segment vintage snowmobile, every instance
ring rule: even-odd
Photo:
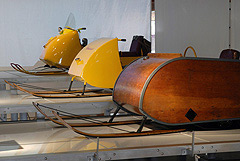
[[[19,86],[20,83],[4,81],[13,87],[38,97],[51,98],[75,98],[84,97],[107,96],[111,95],[111,92],[103,93],[102,90],[98,89],[85,90],[87,83],[98,88],[108,88],[112,89],[118,76],[122,70],[122,66],[128,65],[131,61],[143,56],[150,50],[149,42],[141,36],[134,36],[131,48],[134,52],[118,52],[118,41],[125,41],[125,39],[109,38],[104,38],[96,40],[87,45],[87,39],[83,39],[81,45],[79,38],[78,32],[87,28],[80,28],[76,30],[68,26],[75,26],[74,16],[70,14],[64,29],[59,28],[59,35],[51,39],[44,45],[44,49],[40,58],[41,61],[47,64],[45,67],[49,67],[63,69],[59,71],[52,71],[48,72],[40,71],[28,71],[24,69],[18,64],[11,63],[11,66],[16,70],[27,74],[38,75],[67,74],[67,70],[72,79],[70,84],[68,90],[43,91],[29,91]],[[71,90],[74,79],[79,80],[84,82],[83,90]],[[83,94],[87,92],[98,92],[97,94],[85,95]]]
[[[112,89],[118,76],[123,68],[123,64],[126,65],[131,60],[139,58],[143,56],[138,53],[133,52],[128,56],[128,52],[124,52],[124,56],[122,57],[120,56],[118,48],[118,41],[126,41],[125,39],[111,38],[102,38],[92,42],[82,49],[77,55],[72,62],[70,67],[68,73],[72,78],[68,90],[64,91],[35,92],[29,91],[20,87],[20,86],[13,82],[4,81],[15,88],[33,95],[36,96],[46,98],[75,98],[88,97],[105,96],[110,96],[112,91],[96,89],[86,90],[86,85],[87,83],[95,87],[108,89]],[[84,82],[83,90],[79,90],[75,91],[71,90],[72,84],[75,79]],[[96,92],[90,95],[84,95],[90,92]],[[140,45],[138,49],[141,49]]]
[[[33,95],[35,96],[47,98],[74,98],[89,97],[104,96],[108,96],[112,95],[112,91],[107,90],[106,92],[101,91],[103,90],[97,89],[89,90],[85,90],[87,83],[94,87],[110,89],[114,87],[114,84],[118,76],[122,70],[122,66],[120,60],[118,48],[118,41],[125,41],[124,39],[112,38],[104,38],[93,41],[89,44],[79,52],[73,61],[68,72],[68,73],[72,78],[68,91],[57,91],[35,92],[29,91],[20,87],[16,83],[4,81],[15,88]],[[79,90],[75,91],[71,90],[72,82],[73,84],[74,79],[84,82],[84,86],[83,90]],[[86,92],[96,92],[93,94],[85,95]],[[80,92],[82,94],[76,94]],[[64,94],[69,94],[67,95]]]
[[[124,133],[100,134],[95,134],[87,133],[75,128],[73,124],[68,123],[53,110],[53,113],[57,119],[59,124],[64,125],[77,133],[93,137],[110,137],[139,136],[184,131],[182,128],[189,127],[192,125],[207,125],[211,123],[233,121],[237,121],[234,123],[239,123],[240,117],[240,99],[239,101],[240,88],[238,84],[240,80],[240,61],[231,59],[196,58],[182,57],[181,54],[148,54],[147,57],[137,59],[125,68],[121,73],[116,81],[113,93],[113,101],[118,107],[107,125],[112,125],[114,118],[120,109],[132,114],[143,117],[142,121],[139,128],[136,132]],[[141,131],[147,119],[149,119],[158,124],[169,128],[164,130]],[[98,126],[104,126],[101,122]],[[35,104],[33,104],[38,107],[40,105]]]
[[[24,69],[21,65],[13,63],[11,63],[11,66],[16,70],[27,74],[36,75],[52,75],[67,74],[67,71],[75,57],[79,52],[84,47],[87,45],[87,39],[85,38],[82,39],[82,44],[78,34],[81,33],[81,30],[86,30],[86,28],[84,28],[74,29],[75,24],[75,20],[73,14],[70,14],[64,28],[59,27],[58,29],[59,35],[50,38],[47,43],[43,46],[44,48],[41,55],[39,59],[46,64],[44,67],[39,67],[35,70],[31,71],[28,71]],[[60,69],[58,70],[46,71],[44,71],[48,69]],[[40,69],[42,70],[36,70]]]

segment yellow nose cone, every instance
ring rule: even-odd
[[[102,88],[113,88],[116,80],[118,76],[122,70],[122,67],[120,61],[118,47],[118,39],[116,38],[103,38],[95,41],[94,41],[81,50],[75,58],[71,65],[68,73],[73,76],[79,77],[81,81],[82,80],[93,86],[99,87]]]
[[[55,66],[59,68],[69,68],[76,55],[77,55],[82,48],[82,47],[79,40],[78,32],[74,30],[66,29],[63,30],[67,30],[62,34],[50,39],[44,47],[44,49],[41,56],[40,55],[40,60],[51,66]]]

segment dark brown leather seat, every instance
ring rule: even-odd
[[[239,59],[240,53],[240,52],[234,49],[225,49],[221,52],[220,57],[222,59]]]
[[[130,48],[129,52],[124,51],[120,51],[120,57],[131,57],[146,56],[151,50],[151,43],[145,39],[144,38],[143,36],[133,36],[132,42]]]

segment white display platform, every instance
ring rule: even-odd
[[[178,156],[191,156],[209,153],[240,152],[240,129],[213,131],[205,131],[185,132],[169,134],[138,137],[112,138],[89,138],[79,135],[68,129],[55,124],[49,121],[41,120],[36,121],[16,122],[10,121],[4,122],[0,121],[0,161],[8,161],[12,160],[25,161],[34,161],[55,160],[61,161],[98,160],[114,160],[127,159],[157,157]],[[14,89],[6,89],[0,91],[0,114],[4,114],[28,112],[37,112],[31,103],[34,102],[76,114],[94,114],[103,113],[115,107],[111,100],[111,96],[104,97],[90,98],[51,99],[45,99],[32,96]],[[6,80],[13,81],[46,87],[67,89],[69,83],[70,77],[66,76],[59,76],[41,77],[31,76],[13,71],[0,71],[0,81]],[[112,133],[121,132],[121,130],[113,129],[110,127],[82,127],[78,129],[88,132],[95,133]],[[129,131],[137,131],[139,124],[133,124],[131,125],[125,125],[117,126],[117,128]],[[74,82],[73,88],[82,87],[80,82]],[[115,120],[125,120],[134,118],[119,117]],[[80,122],[80,120],[66,120],[69,122]],[[103,121],[107,121],[107,118],[99,118]],[[99,148],[96,147],[99,142]],[[148,131],[148,128],[143,129]]]
[[[0,71],[0,83],[2,88],[0,91],[0,114],[20,113],[29,112],[37,112],[37,110],[33,107],[32,102],[39,103],[45,105],[49,105],[53,108],[57,108],[62,110],[67,108],[67,111],[76,112],[83,114],[96,114],[103,113],[109,109],[116,108],[112,102],[112,97],[110,96],[101,97],[81,98],[42,98],[33,96],[29,94],[15,89],[6,84],[4,80],[17,82],[22,83],[29,85],[33,85],[39,87],[49,88],[53,90],[59,89],[67,90],[71,79],[71,77],[67,75],[59,76],[37,76],[29,75],[15,71]],[[83,82],[74,81],[73,84],[72,89],[82,89],[83,85]],[[27,88],[28,90],[37,91],[36,89]],[[95,88],[88,85],[87,88]]]

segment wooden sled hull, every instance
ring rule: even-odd
[[[240,61],[223,59],[193,58],[186,58],[182,57],[171,59],[172,58],[155,57],[150,54],[149,59],[139,59],[127,67],[120,75],[115,85],[113,96],[113,100],[118,104],[130,111],[133,112],[144,115],[159,123],[170,125],[178,125],[198,123],[225,120],[240,119],[240,89],[239,85],[240,79]],[[130,72],[131,79],[126,79],[129,75]]]

